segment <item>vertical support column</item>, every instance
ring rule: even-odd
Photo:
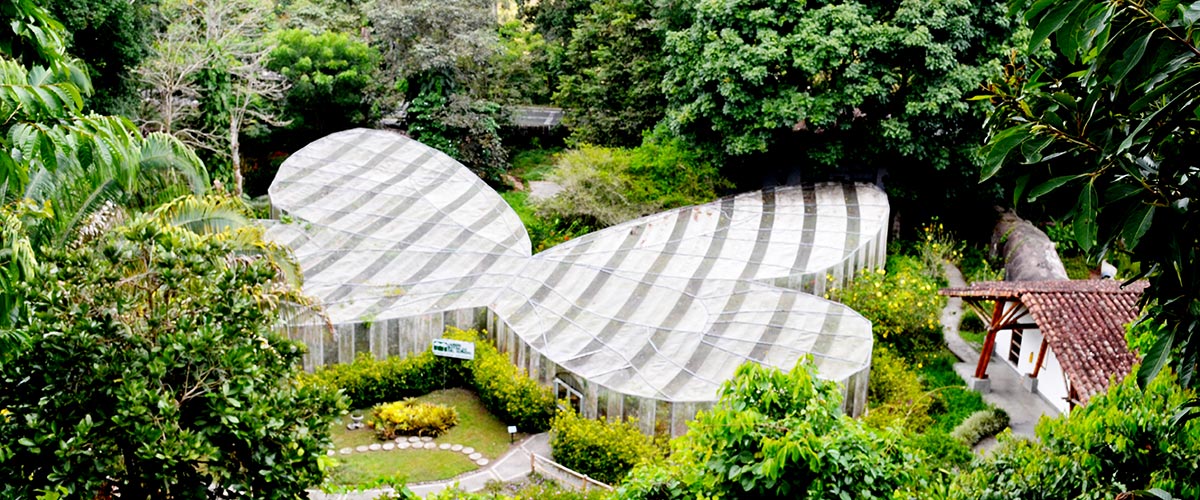
[[[980,356],[974,376],[978,379],[987,379],[986,369],[995,345],[995,337],[1001,325],[1004,301],[997,297],[995,304],[988,332],[983,346],[981,350]]]
[[[1041,367],[1043,363],[1047,348],[1048,343],[1044,335],[1043,336],[1039,349],[1039,351],[1034,369],[1031,375],[1032,378],[1037,378]]]

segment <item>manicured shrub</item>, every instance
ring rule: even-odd
[[[391,357],[384,360],[376,360],[364,353],[360,354],[353,363],[322,367],[313,374],[302,376],[307,383],[340,389],[350,398],[352,407],[363,407],[422,395],[446,387],[465,387],[473,389],[490,412],[506,422],[517,426],[523,432],[539,432],[547,430],[554,415],[555,402],[551,391],[532,380],[510,362],[508,356],[500,352],[489,342],[481,338],[478,332],[449,327],[444,334],[448,338],[476,342],[475,360],[463,361],[437,357],[428,352],[403,358]]]
[[[962,442],[968,446],[973,446],[985,438],[997,434],[1009,426],[1009,416],[1002,410],[992,408],[978,411],[974,413],[951,431],[950,436]]]
[[[458,413],[454,408],[444,405],[418,402],[412,398],[400,401],[382,404],[374,408],[370,417],[366,422],[381,440],[390,440],[400,436],[427,436],[436,437],[442,435],[458,423]]]
[[[618,484],[635,465],[658,458],[661,454],[654,444],[652,438],[642,433],[636,425],[636,420],[612,421],[583,418],[570,409],[559,411],[553,420],[551,443],[554,461],[607,484]]]
[[[923,272],[923,265],[918,259],[906,256],[890,256],[885,270],[862,271],[847,288],[831,290],[827,297],[845,304],[872,321],[873,331],[877,344],[885,346],[909,361],[919,364],[934,355],[942,348],[943,342],[939,318],[945,299],[937,294],[938,286],[936,280]]]
[[[541,432],[547,430],[554,415],[555,401],[551,390],[540,385],[511,363],[507,355],[501,353],[489,342],[480,338],[478,332],[461,330],[450,326],[445,333],[447,338],[476,342],[476,358],[465,363],[468,373],[466,383],[475,390],[486,407],[494,414],[509,424],[515,425],[523,432]]]
[[[933,421],[929,413],[934,396],[926,393],[916,372],[909,369],[908,363],[884,347],[877,347],[873,353],[868,389],[868,413],[864,419],[867,424],[877,428],[894,427],[913,432],[921,432],[930,426]]]

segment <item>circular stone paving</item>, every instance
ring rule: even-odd
[[[436,449],[437,447],[438,446],[434,443],[430,442],[424,444],[424,448],[427,449]]]
[[[478,460],[482,458],[482,454],[480,453],[473,453],[468,456],[472,460]]]
[[[433,438],[428,436],[424,436],[419,438],[421,442],[430,442],[434,439]]]
[[[439,445],[438,448],[442,450],[447,450],[451,448],[451,444],[447,443],[443,443]]]
[[[475,452],[475,450],[471,447],[465,447],[460,450],[460,451],[465,454],[469,455]]]
[[[368,446],[369,451],[377,451],[381,450],[382,446],[380,444],[376,443]]]
[[[382,450],[388,451],[392,450],[396,447],[395,443],[389,442],[386,443],[382,445]]]
[[[365,452],[369,451],[369,446],[365,445],[361,445],[354,448],[358,452]]]
[[[463,446],[459,444],[455,444],[451,446],[451,450],[454,451],[459,451],[463,449]]]
[[[477,460],[476,459],[476,464],[480,466],[484,466],[488,464],[489,460],[485,458],[481,458]]]
[[[402,442],[397,444],[397,448],[401,450],[408,449],[412,446],[411,443],[407,442]]]
[[[352,448],[346,447],[347,448],[343,448],[338,452],[343,455],[348,455],[352,453]]]
[[[408,439],[409,442],[417,442],[421,441],[421,438],[414,436],[410,437]]]

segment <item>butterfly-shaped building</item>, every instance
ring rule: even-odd
[[[674,209],[613,226],[532,255],[530,241],[519,218],[498,194],[455,160],[412,139],[387,131],[356,129],[333,134],[308,145],[283,163],[269,191],[273,207],[288,215],[289,222],[270,224],[267,237],[292,247],[305,275],[304,292],[320,301],[335,326],[336,336],[314,324],[295,324],[289,329],[309,346],[305,368],[350,361],[361,351],[381,357],[427,351],[446,326],[487,329],[490,339],[518,365],[590,416],[636,416],[646,432],[685,433],[685,422],[716,400],[719,385],[747,360],[790,370],[801,357],[811,354],[821,377],[840,382],[846,394],[844,409],[853,416],[864,410],[872,344],[871,323],[848,307],[819,297],[828,286],[840,285],[859,270],[883,266],[889,206],[885,194],[873,185],[835,184],[775,188],[728,197],[704,205]]]

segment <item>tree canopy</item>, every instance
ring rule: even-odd
[[[1200,205],[1192,203],[1200,194],[1196,179],[1200,171],[1200,82],[1200,5],[1173,1],[1133,1],[1093,2],[1075,0],[1068,2],[1013,2],[1012,14],[1021,13],[1034,27],[1028,50],[1036,49],[1049,39],[1062,60],[1057,67],[1013,65],[1004,79],[991,86],[988,95],[996,105],[986,156],[985,180],[1000,171],[1006,163],[1021,163],[1004,169],[1015,173],[1018,202],[1052,197],[1075,201],[1072,212],[1074,235],[1080,247],[1100,257],[1109,252],[1126,252],[1141,265],[1151,284],[1143,296],[1147,321],[1163,325],[1157,343],[1145,352],[1139,377],[1144,385],[1173,355],[1181,383],[1192,388],[1200,385],[1200,225]]]

